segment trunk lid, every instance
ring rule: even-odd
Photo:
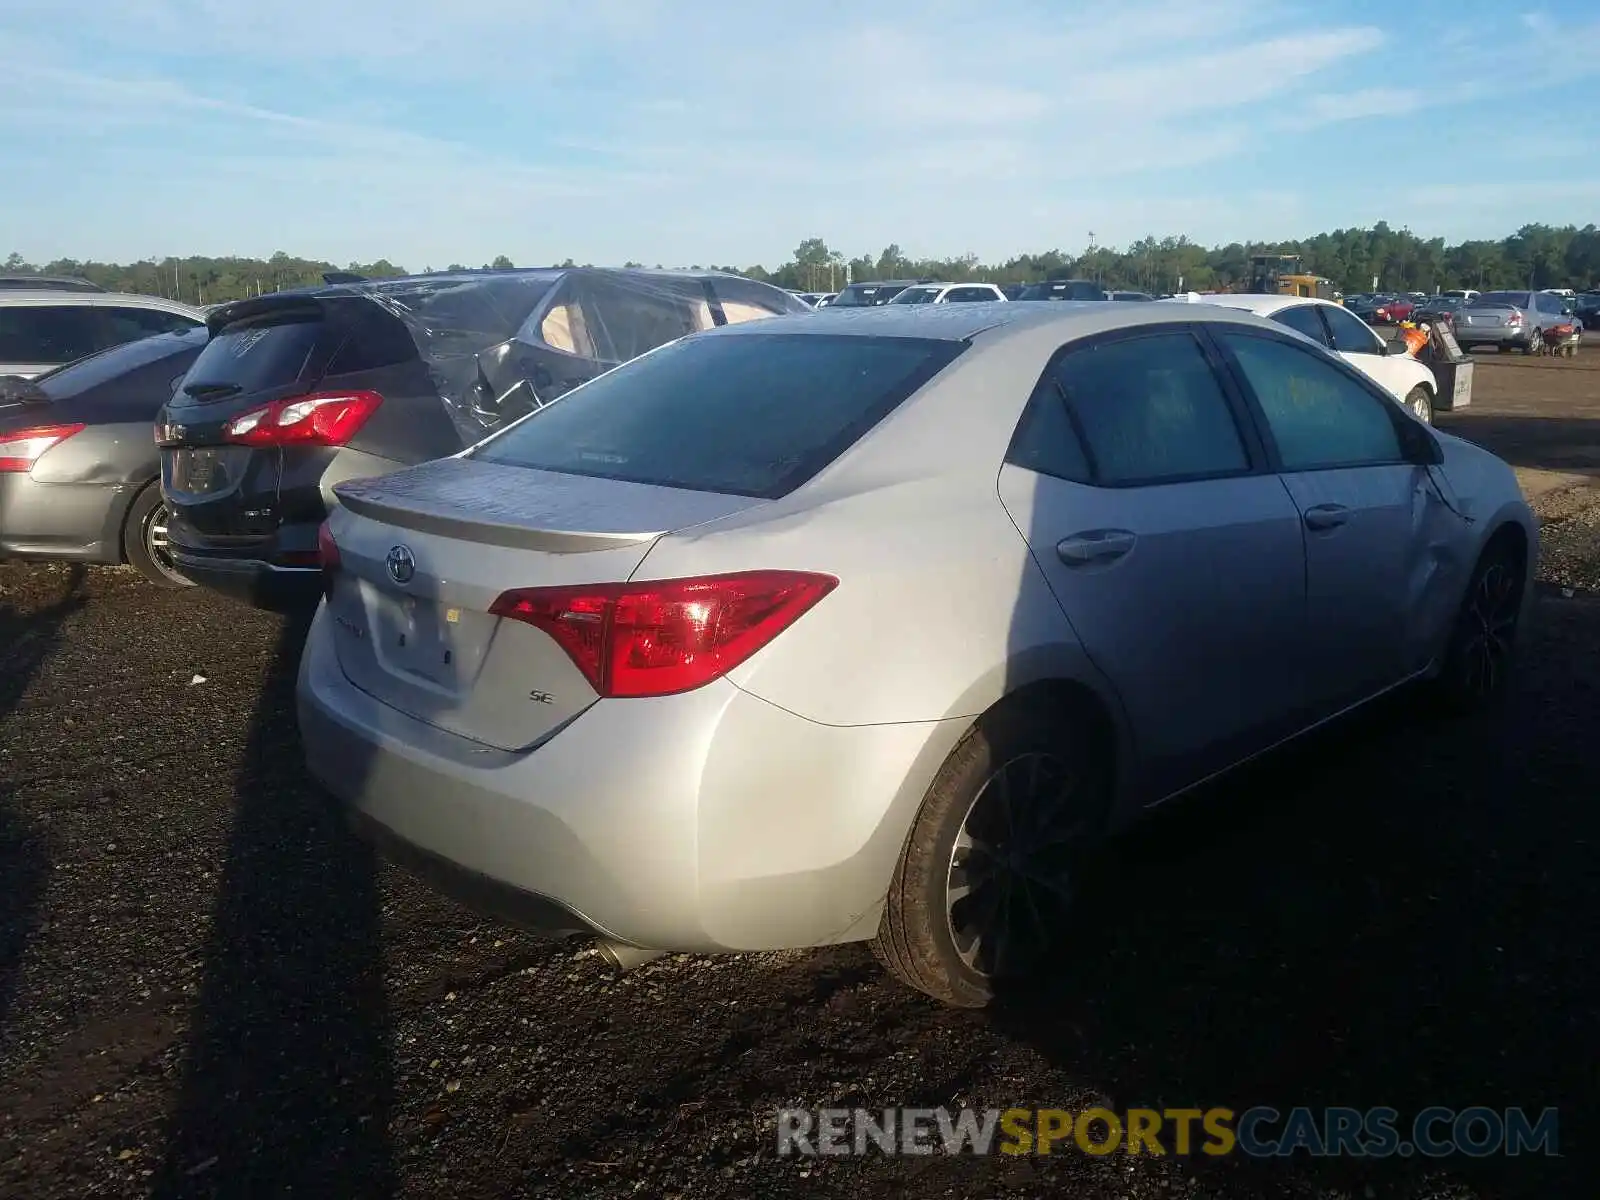
[[[382,478],[341,484],[335,490],[342,506],[333,519],[341,566],[332,576],[327,605],[339,662],[351,684],[404,714],[498,750],[522,750],[552,735],[599,698],[558,642],[529,624],[491,614],[495,599],[513,588],[613,583],[628,580],[658,537],[760,505],[759,499],[607,480],[466,459],[445,459]]]

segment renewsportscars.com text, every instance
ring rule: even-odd
[[[1096,1106],[1082,1109],[809,1109],[781,1110],[777,1115],[778,1155],[967,1154],[1044,1155],[1058,1153],[1287,1157],[1299,1154],[1315,1157],[1425,1157],[1558,1154],[1558,1111],[1550,1107],[1533,1114],[1521,1109],[1427,1107],[1406,1118],[1396,1108],[1298,1107],[1283,1111],[1263,1105],[1239,1111],[1223,1107],[1113,1110]]]

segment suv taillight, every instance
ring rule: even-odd
[[[82,422],[31,427],[0,435],[0,472],[29,472],[43,454],[64,440],[82,431],[86,427]]]
[[[715,680],[750,658],[837,586],[838,580],[830,576],[786,571],[757,571],[730,575],[603,585],[519,589],[502,594],[490,608],[494,615],[531,624],[556,640],[601,697],[661,696],[689,691]]]
[[[335,447],[346,445],[382,403],[382,395],[371,391],[318,393],[283,399],[246,411],[230,420],[223,431],[226,441],[256,447],[304,445]]]

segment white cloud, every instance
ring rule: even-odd
[[[961,0],[810,0],[803,6],[699,7],[653,0],[281,0],[267,7],[215,0],[5,0],[0,27],[0,162],[9,174],[48,173],[52,195],[0,191],[0,223],[29,255],[127,256],[157,249],[259,252],[280,248],[342,260],[387,256],[414,265],[490,258],[774,262],[802,237],[819,233],[851,253],[897,241],[911,252],[1006,256],[1027,245],[1078,244],[1089,227],[1106,243],[1169,230],[1197,237],[1291,236],[1293,221],[1350,224],[1377,188],[1386,205],[1396,193],[1384,165],[1349,151],[1348,123],[1404,116],[1442,102],[1468,102],[1464,80],[1507,78],[1495,65],[1553,53],[1546,31],[1506,16],[1504,37],[1420,49],[1369,26],[1315,20],[1304,7],[1267,0],[1150,0],[1107,6],[996,0],[976,9]],[[1597,70],[1567,44],[1600,44],[1600,25],[1568,28],[1555,61],[1563,71]],[[1470,149],[1456,165],[1483,175],[1489,149]],[[116,221],[91,200],[116,191]]]

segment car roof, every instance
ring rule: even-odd
[[[1280,312],[1287,308],[1320,305],[1333,305],[1332,301],[1316,298],[1266,294],[1240,293],[1203,295],[1196,302],[1244,310],[1263,317]]]
[[[39,289],[35,290],[0,290],[0,306],[22,305],[31,306],[47,305],[58,306],[110,306],[143,308],[191,316],[198,320],[204,320],[204,313],[192,306],[160,297],[132,293],[96,292]]]
[[[826,321],[805,314],[783,315],[725,326],[698,336],[767,336],[790,333],[919,338],[959,341],[1046,330],[1063,341],[1108,330],[1137,326],[1200,321],[1258,324],[1258,314],[1223,306],[1151,304],[1114,306],[1100,301],[1065,301],[1028,306],[997,300],[955,305],[891,305],[867,308],[840,308]]]

